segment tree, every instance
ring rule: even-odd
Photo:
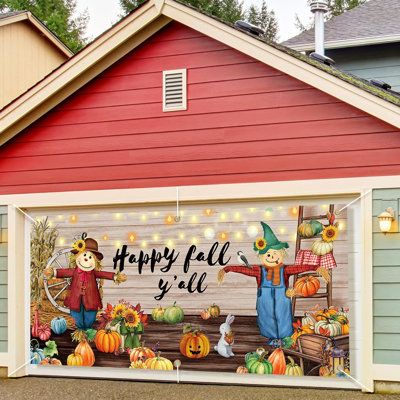
[[[336,16],[343,14],[343,13],[361,5],[367,2],[369,0],[328,0],[328,7],[329,9],[325,17],[326,21]],[[313,18],[306,23],[303,23],[299,18],[297,14],[295,17],[295,25],[299,30],[301,32],[313,28],[314,24]],[[309,4],[311,0],[308,0]]]
[[[278,25],[274,11],[268,9],[265,0],[259,8],[253,5],[247,10],[244,8],[243,1],[239,0],[184,0],[185,3],[223,20],[232,24],[238,20],[242,20],[244,19],[251,23],[259,26],[266,30],[266,38],[273,40],[277,39]],[[130,12],[143,2],[145,0],[119,0],[124,14]]]
[[[277,41],[278,37],[278,22],[276,18],[274,10],[269,10],[267,5],[265,1],[263,1],[259,9],[255,5],[251,5],[247,13],[247,21],[253,24],[262,28],[265,32],[264,38],[274,41]]]
[[[61,41],[67,45],[74,53],[80,50],[85,44],[84,34],[86,30],[88,19],[88,15],[87,11],[77,15],[76,0],[0,0],[0,12],[4,12],[26,10],[31,12],[45,24],[49,30],[59,37]]]

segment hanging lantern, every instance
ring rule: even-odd
[[[340,348],[336,347],[333,347],[330,355],[329,362],[332,369],[332,373],[335,374],[340,373],[344,370],[345,364],[345,358],[346,354],[344,350]]]

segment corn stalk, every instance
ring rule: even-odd
[[[50,259],[54,252],[56,240],[58,236],[58,230],[54,227],[52,228],[49,223],[47,217],[46,219],[38,221],[33,225],[31,233],[31,272],[30,276],[31,286],[31,300],[35,302],[39,307],[42,301],[42,291],[44,290],[43,281],[43,272],[46,267],[48,260]]]

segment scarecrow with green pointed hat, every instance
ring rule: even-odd
[[[291,297],[295,294],[293,289],[287,289],[290,276],[296,274],[311,271],[317,271],[325,280],[329,279],[329,275],[325,269],[317,266],[309,265],[299,265],[285,266],[283,262],[286,255],[286,249],[290,246],[285,242],[280,242],[268,224],[261,222],[263,228],[264,236],[256,239],[254,243],[254,249],[257,253],[262,265],[248,266],[244,257],[239,256],[239,261],[245,265],[228,266],[220,270],[218,274],[218,281],[220,285],[224,278],[225,273],[234,272],[256,277],[258,289],[257,294],[257,322],[261,335],[267,338],[269,343],[286,338],[293,334],[293,317],[292,312]]]

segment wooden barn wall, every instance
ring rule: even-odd
[[[128,276],[128,281],[118,286],[109,281],[105,281],[103,303],[109,302],[114,304],[121,298],[135,303],[139,302],[148,313],[158,304],[166,307],[176,301],[182,306],[187,314],[196,314],[214,302],[220,305],[224,314],[229,312],[239,315],[256,315],[255,308],[257,293],[255,278],[233,273],[228,273],[222,286],[217,286],[217,273],[220,266],[208,266],[205,262],[193,261],[187,275],[182,272],[184,258],[190,245],[195,242],[199,250],[206,252],[217,239],[221,244],[228,240],[232,243],[227,254],[232,258],[228,265],[238,265],[236,251],[242,250],[251,264],[260,264],[253,250],[254,237],[250,237],[247,230],[251,225],[258,228],[258,236],[263,234],[259,221],[264,220],[272,227],[279,239],[290,243],[286,265],[294,263],[294,252],[297,227],[297,217],[291,210],[299,206],[298,202],[292,200],[276,202],[247,202],[192,204],[182,205],[182,222],[169,225],[164,222],[167,215],[174,215],[175,205],[135,206],[45,210],[28,210],[35,217],[48,217],[52,225],[58,228],[57,250],[70,247],[75,236],[84,232],[99,241],[99,249],[104,253],[103,266],[104,270],[112,271],[113,265],[112,259],[122,244],[127,244],[129,253],[139,254],[140,250],[151,252],[152,248],[163,251],[165,245],[180,252],[180,257],[168,273],[161,273],[160,269],[165,263],[157,266],[154,273],[149,272],[149,267],[144,267],[143,275],[138,275],[137,265],[126,265],[124,271]],[[348,283],[349,279],[348,256],[351,249],[347,233],[347,218],[345,210],[339,219],[341,229],[339,238],[334,245],[334,252],[338,267],[333,272],[333,304],[342,307],[348,306]],[[160,302],[153,298],[159,293],[157,285],[160,278],[172,281],[174,275],[187,280],[193,272],[207,273],[206,281],[207,289],[203,294],[195,293],[191,294],[174,286]],[[297,302],[296,315],[300,316],[319,302],[323,308],[326,304],[324,299],[302,299]],[[327,211],[328,205],[320,202],[306,206],[305,215],[318,215]],[[215,239],[205,239],[206,228],[212,228],[215,233]],[[303,241],[302,248],[310,248],[312,241]],[[207,216],[203,210],[212,209],[212,215]],[[135,238],[133,244],[128,240],[132,233]],[[228,236],[226,240],[219,238],[223,232]],[[73,215],[76,222],[71,224]]]
[[[379,364],[393,364],[400,365],[400,242],[399,223],[400,189],[382,189],[373,191],[373,219],[374,223],[373,242],[374,316],[374,363]],[[393,225],[393,233],[389,233],[385,235],[380,232],[377,217],[381,213],[388,207],[392,207],[395,211],[396,215],[396,221]]]
[[[0,206],[0,352],[7,352],[7,340],[8,336],[7,329],[8,324],[7,323],[7,247],[8,237],[7,210],[7,206]]]
[[[0,194],[181,185],[291,180],[399,174],[400,142],[398,130],[357,109],[197,32],[177,23],[171,23],[139,48],[133,51],[0,149]],[[188,68],[188,111],[162,113],[162,70]]]

